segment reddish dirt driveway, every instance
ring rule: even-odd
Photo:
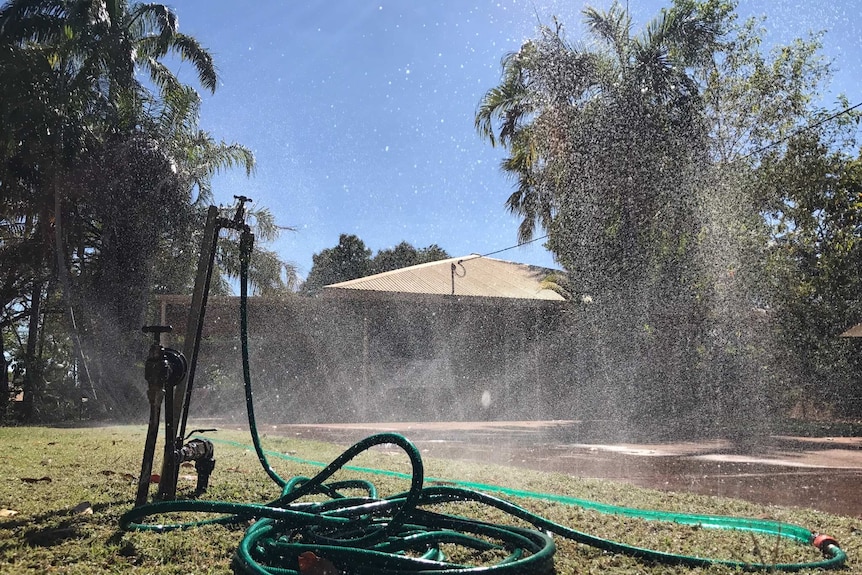
[[[644,487],[737,498],[765,504],[800,506],[843,515],[862,516],[862,437],[805,437],[771,436],[744,447],[723,439],[693,442],[663,443],[600,443],[579,440],[577,421],[529,421],[525,422],[447,422],[425,423],[297,424],[267,426],[268,433],[322,440],[347,445],[375,432],[392,431],[406,435],[426,456],[507,465],[569,474],[573,476],[626,482]]]

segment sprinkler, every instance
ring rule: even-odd
[[[165,445],[157,498],[163,501],[175,500],[180,464],[194,460],[197,473],[196,497],[207,491],[210,477],[215,466],[213,443],[208,440],[196,438],[184,443],[195,431],[185,435],[203,324],[214,265],[218,238],[221,229],[232,229],[241,232],[241,244],[250,254],[253,237],[245,220],[245,204],[252,200],[244,196],[234,196],[237,204],[232,218],[220,217],[218,207],[209,207],[198,264],[183,352],[161,346],[161,335],[173,331],[170,326],[153,325],[142,327],[144,332],[153,334],[153,340],[145,366],[145,378],[148,383],[148,398],[150,406],[150,415],[135,506],[145,505],[148,497],[162,401],[165,406]]]
[[[166,414],[172,410],[172,388],[187,374],[188,364],[183,354],[176,350],[163,347],[160,342],[161,334],[172,332],[171,326],[143,326],[142,331],[153,335],[153,339],[145,366],[145,378],[148,384],[147,396],[150,404],[150,414],[141,471],[136,499],[136,506],[146,502],[148,496],[162,401],[166,402]],[[166,417],[165,426],[165,457],[173,459],[173,442],[166,439],[174,437],[171,418]]]

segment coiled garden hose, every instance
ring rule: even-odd
[[[250,430],[255,450],[262,467],[283,491],[279,498],[266,504],[244,504],[216,501],[184,500],[156,502],[135,507],[121,516],[121,529],[163,532],[211,524],[234,524],[252,521],[235,555],[235,568],[242,573],[268,575],[304,575],[303,560],[310,557],[329,566],[316,572],[388,575],[449,575],[473,573],[487,575],[553,574],[554,541],[551,534],[614,553],[623,554],[655,562],[695,567],[722,565],[746,571],[771,570],[794,571],[842,566],[847,558],[834,539],[791,524],[765,520],[654,511],[614,506],[559,495],[539,494],[489,485],[448,481],[449,485],[425,486],[423,462],[417,447],[401,435],[390,433],[374,434],[353,445],[313,477],[282,478],[271,468],[266,455],[298,460],[287,455],[263,451],[255,421],[248,356],[247,325],[248,256],[252,240],[244,236],[241,245],[241,295],[240,299],[242,362]],[[819,561],[780,564],[744,562],[676,554],[624,544],[581,532],[553,522],[490,493],[523,498],[538,498],[617,515],[718,529],[747,531],[817,546],[825,557]],[[403,477],[411,482],[408,492],[380,499],[373,484],[363,480],[325,483],[331,476],[346,465],[358,455],[376,445],[396,445],[408,455],[412,469],[410,474],[364,469],[360,471]],[[490,523],[432,511],[435,505],[453,502],[471,502],[494,508],[532,525],[534,529]],[[498,563],[478,566],[450,562],[440,547],[448,543],[480,552],[492,551]],[[143,521],[147,518],[174,512],[202,512],[223,514],[216,518],[187,523],[165,524]],[[323,493],[330,498],[323,502],[301,502],[302,497]],[[364,497],[346,497],[339,492],[346,489],[364,490]]]

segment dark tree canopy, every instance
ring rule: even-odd
[[[195,39],[178,32],[176,14],[165,5],[121,1],[85,0],[11,0],[0,5],[0,244],[0,331],[26,335],[21,346],[5,347],[23,368],[24,417],[32,418],[42,397],[47,408],[62,412],[66,393],[90,395],[91,405],[109,415],[137,413],[144,396],[136,366],[142,347],[140,327],[145,321],[153,292],[171,287],[179,291],[190,285],[206,208],[211,199],[210,182],[214,173],[237,166],[252,173],[255,158],[245,146],[217,141],[198,127],[200,97],[193,87],[181,84],[164,62],[173,54],[194,67],[201,87],[212,92],[218,83],[212,57]],[[271,252],[258,250],[252,261],[257,291],[276,292],[290,284],[292,271]],[[66,364],[75,368],[47,373],[48,366]],[[143,72],[150,82],[143,82],[137,73]],[[220,263],[230,264],[230,257],[220,257]],[[224,264],[219,271],[232,273]]]
[[[324,286],[365,276],[371,271],[371,251],[360,238],[351,234],[342,234],[339,238],[339,242],[334,248],[328,248],[313,256],[313,266],[302,288],[302,292],[306,294],[314,294],[321,290]]]
[[[572,343],[588,328],[598,332],[571,350],[593,361],[603,357],[634,418],[699,413],[717,426],[725,414],[758,422],[772,405],[785,405],[812,381],[834,380],[838,354],[833,339],[853,318],[860,268],[854,264],[859,204],[850,202],[855,184],[853,115],[819,109],[815,103],[830,74],[817,34],[768,51],[762,49],[764,20],[737,21],[733,1],[676,0],[638,31],[624,5],[615,1],[606,12],[587,7],[582,13],[588,42],[571,41],[562,23],[540,27],[537,36],[503,59],[501,83],[487,91],[477,107],[475,125],[481,137],[508,153],[501,166],[516,184],[504,206],[521,218],[518,240],[529,240],[538,229],[548,235],[546,245],[568,273],[567,286],[573,302],[594,302],[574,316]],[[808,133],[809,143],[790,136],[831,116],[830,123]],[[786,352],[806,367],[793,373],[779,359]],[[775,348],[775,339],[784,338],[789,347]]]
[[[442,248],[435,244],[419,249],[404,241],[392,248],[379,250],[375,256],[371,257],[372,252],[361,239],[354,235],[342,234],[339,239],[339,244],[333,248],[328,248],[313,256],[313,267],[301,290],[306,295],[316,294],[325,286],[366,276],[438,260],[450,257]]]
[[[393,248],[379,250],[373,259],[371,264],[373,273],[380,273],[411,266],[449,258],[450,256],[441,248],[435,244],[429,246],[424,248],[417,249],[409,243],[403,241]]]

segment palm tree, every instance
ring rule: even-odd
[[[510,150],[510,156],[504,160],[501,167],[517,180],[517,188],[506,201],[508,210],[523,217],[518,233],[518,242],[526,242],[532,239],[537,218],[544,228],[550,225],[551,211],[550,202],[537,201],[539,194],[539,185],[533,171],[538,163],[538,150],[533,134],[533,122],[540,109],[541,98],[530,87],[531,71],[537,56],[537,45],[530,40],[517,52],[509,54],[502,59],[503,79],[500,85],[486,92],[479,104],[475,120],[475,126],[480,135],[488,140],[492,146],[500,145]],[[499,127],[495,133],[494,119],[498,121]]]
[[[503,160],[502,169],[517,180],[516,190],[506,202],[508,209],[523,218],[519,231],[519,241],[528,241],[534,234],[537,221],[548,232],[560,209],[560,188],[570,185],[574,176],[560,159],[574,153],[572,131],[589,128],[588,118],[625,109],[629,118],[656,107],[673,110],[679,121],[688,121],[698,106],[698,88],[686,73],[686,66],[699,61],[712,52],[720,32],[716,18],[697,12],[694,3],[680,3],[672,9],[664,10],[637,37],[631,34],[631,19],[626,9],[615,2],[606,13],[589,7],[583,11],[589,32],[599,41],[599,49],[592,51],[565,41],[561,24],[540,27],[540,37],[524,44],[519,51],[503,58],[502,83],[486,92],[478,106],[475,122],[479,134],[493,145],[499,144],[509,151],[509,156]],[[580,139],[603,138],[608,135],[580,135]]]
[[[120,0],[11,0],[0,11],[0,41],[4,44],[33,44],[45,48],[52,57],[55,68],[66,67],[81,76],[79,86],[85,89],[97,88],[112,99],[120,97],[117,92],[142,88],[136,76],[138,68],[146,72],[152,82],[165,94],[181,86],[178,80],[161,61],[165,56],[172,53],[191,63],[197,71],[200,84],[212,93],[216,88],[217,76],[211,55],[193,38],[178,32],[176,15],[164,4],[131,3]]]
[[[35,255],[39,279],[55,270],[71,311],[70,248],[85,241],[69,234],[82,233],[90,227],[75,219],[82,201],[90,192],[89,185],[76,168],[95,152],[105,158],[105,146],[142,141],[130,132],[146,112],[142,103],[149,98],[149,90],[136,79],[138,69],[146,72],[164,100],[183,88],[161,61],[168,53],[177,53],[196,67],[201,84],[211,92],[216,87],[216,76],[211,56],[193,39],[177,32],[175,15],[165,5],[129,3],[117,0],[12,0],[0,8],[0,67],[5,81],[0,91],[0,119],[5,121],[0,146],[3,164],[0,181],[19,214],[33,222],[34,236],[41,248]],[[44,278],[32,284],[30,340],[35,343]],[[172,167],[167,161],[156,181],[163,180]],[[152,151],[152,146],[142,145],[136,151]],[[28,345],[28,361],[32,363],[32,345]]]

